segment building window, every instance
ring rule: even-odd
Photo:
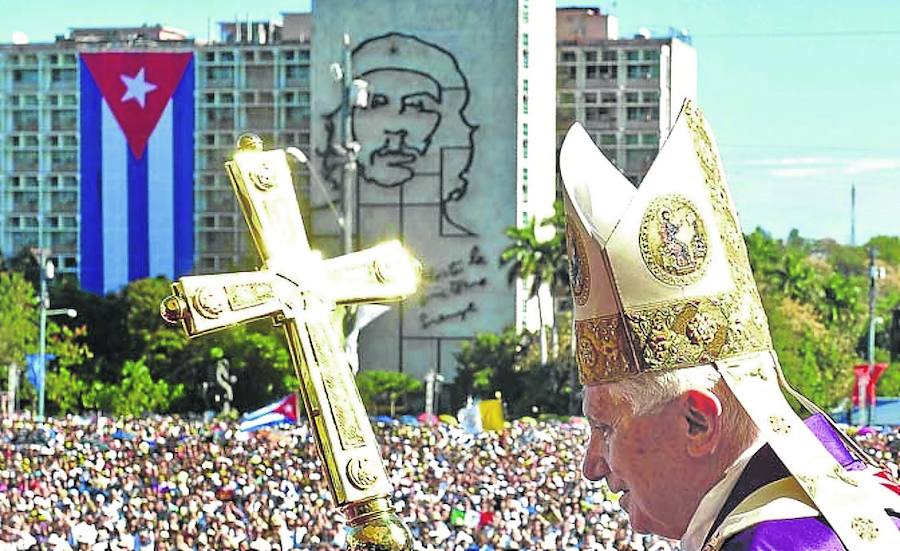
[[[600,71],[600,77],[604,79],[613,80],[617,78],[617,66],[611,65],[613,66],[601,66]]]
[[[38,86],[38,71],[35,69],[17,69],[13,71],[13,84],[15,88],[32,88]]]
[[[576,55],[575,51],[569,50],[565,50],[561,52],[560,61],[563,62],[576,62]]]
[[[637,145],[639,142],[639,135],[637,134],[630,134],[630,133],[625,135],[625,144],[628,145]]]
[[[643,102],[646,103],[655,104],[659,102],[659,92],[655,91],[644,91],[643,94]]]
[[[638,61],[640,58],[640,52],[636,50],[627,50],[626,53],[626,59],[629,61]]]
[[[233,85],[234,75],[233,67],[208,67],[206,71],[206,79],[210,84],[217,85],[229,86]]]
[[[51,69],[51,87],[72,87],[75,85],[76,75],[76,71],[73,69]]]
[[[653,108],[643,107],[628,107],[626,112],[627,120],[632,121],[647,121],[658,120],[658,110]]]
[[[608,62],[614,62],[618,60],[618,52],[615,50],[604,50],[602,53],[602,60]]]
[[[658,146],[659,140],[659,136],[654,133],[646,133],[641,135],[641,144],[647,145]]]
[[[575,103],[574,94],[571,92],[561,92],[559,95],[559,103],[564,104],[571,104]]]
[[[646,61],[655,61],[659,59],[661,53],[656,48],[652,50],[643,50],[643,59]]]
[[[658,77],[658,66],[655,71],[651,70],[651,66],[647,65],[628,65],[627,70],[627,74],[628,78],[633,79],[644,78],[648,79],[654,77]]]
[[[593,107],[585,109],[585,120],[588,122],[600,122],[607,123],[616,121],[613,109],[609,108],[599,108]]]
[[[617,143],[616,135],[614,134],[605,133],[599,135],[599,145],[616,145]]]
[[[285,107],[285,125],[292,126],[300,126],[308,117],[308,112],[306,109],[298,107]]]
[[[285,77],[287,85],[307,84],[309,81],[309,66],[291,65],[285,66]]]
[[[12,126],[15,131],[38,131],[38,115],[36,111],[27,110],[29,111],[13,111],[12,116]]]
[[[589,104],[596,104],[597,102],[597,93],[595,92],[585,92],[584,91],[583,96],[584,103]]]
[[[625,95],[625,102],[628,103],[638,103],[638,99],[639,95],[637,92],[626,92]]]
[[[586,51],[585,54],[585,61],[590,62],[596,62],[597,60],[597,52],[595,51]]]
[[[557,66],[557,75],[558,79],[564,82],[568,82],[576,80],[576,66]]]
[[[55,110],[51,112],[51,130],[75,130],[77,125],[77,113],[73,110]]]

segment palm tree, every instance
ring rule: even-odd
[[[547,343],[540,290],[545,285],[549,287],[552,307],[556,290],[568,283],[564,226],[565,216],[561,202],[554,203],[554,215],[541,221],[540,228],[551,227],[555,230],[553,236],[548,239],[539,239],[537,235],[539,229],[536,218],[530,218],[522,228],[511,226],[505,232],[512,242],[501,252],[500,266],[509,266],[507,274],[508,284],[512,285],[519,279],[525,280],[527,287],[527,299],[537,297],[540,329],[541,363],[547,364]],[[551,326],[554,336],[554,344],[557,340],[555,321],[551,321]]]

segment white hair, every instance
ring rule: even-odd
[[[699,366],[646,373],[609,384],[609,392],[612,397],[630,404],[633,415],[638,416],[654,413],[688,390],[702,390],[710,392],[718,398],[722,407],[722,425],[728,433],[734,436],[734,444],[739,447],[747,447],[759,437],[758,428],[722,378],[721,374],[710,363]]]

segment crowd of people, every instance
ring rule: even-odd
[[[37,422],[27,417],[4,418],[0,427],[0,549],[99,550],[241,550],[342,549],[346,540],[345,519],[334,507],[307,425],[243,434],[230,422],[189,420],[173,417],[132,420],[68,417]],[[450,425],[422,426],[393,422],[375,424],[396,493],[392,496],[399,514],[411,529],[417,549],[474,551],[514,549],[674,551],[677,543],[634,533],[624,512],[604,484],[584,481],[578,466],[588,430],[581,423],[514,423],[506,432],[471,434]],[[858,437],[884,460],[895,460],[900,442],[895,434],[867,433]]]

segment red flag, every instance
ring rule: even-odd
[[[866,390],[866,404],[874,404],[876,397],[876,389],[877,383],[880,377],[889,365],[885,363],[878,363],[874,365],[870,375],[868,364],[861,364],[854,366],[854,384],[852,394],[852,402],[854,406],[859,406],[859,389],[861,384],[865,386]]]
[[[878,363],[874,365],[867,387],[867,402],[874,405],[876,398],[876,386],[879,379],[882,374],[887,368],[889,364],[883,363]]]

